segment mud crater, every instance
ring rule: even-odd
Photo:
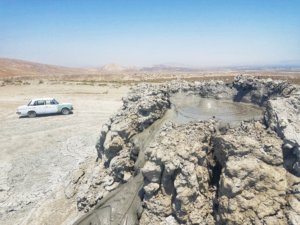
[[[88,212],[85,216],[79,219],[75,224],[229,224],[300,224],[300,193],[290,191],[300,187],[300,162],[299,137],[300,88],[283,81],[275,81],[246,76],[238,76],[232,83],[226,84],[221,81],[199,82],[190,83],[183,81],[175,81],[159,85],[142,84],[134,88],[123,100],[123,107],[103,126],[97,146],[98,162],[91,173],[86,173],[74,189],[77,189],[78,209]]]
[[[175,115],[171,120],[178,124],[183,124],[192,121],[203,121],[212,119],[224,122],[222,123],[227,123],[233,126],[239,124],[239,122],[247,120],[259,120],[263,118],[263,108],[260,107],[254,104],[249,103],[235,102],[230,99],[226,99],[204,98],[198,95],[193,94],[187,95],[183,93],[179,93],[170,97],[171,106],[171,110],[173,110]]]

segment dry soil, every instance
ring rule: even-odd
[[[39,84],[35,83],[30,85],[8,85],[0,88],[0,224],[60,224],[66,215],[77,214],[76,205],[73,199],[67,202],[62,191],[63,185],[67,182],[69,174],[90,158],[95,159],[96,154],[95,145],[102,123],[106,121],[112,113],[116,111],[121,105],[121,97],[125,95],[129,88],[128,86],[118,86],[111,84],[106,84],[102,86],[97,86],[69,84],[55,84],[47,83]],[[62,102],[71,102],[75,108],[73,114],[65,116],[61,115],[43,116],[32,118],[19,118],[16,114],[17,106],[26,104],[33,97],[53,97]],[[44,210],[40,205],[45,205],[46,200],[51,206],[50,210],[56,211],[56,218],[46,218],[54,212],[49,212],[49,208],[42,214],[44,218],[34,218],[36,213]]]

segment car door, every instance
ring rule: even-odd
[[[46,100],[45,103],[46,103],[45,108],[45,113],[50,113],[48,114],[57,113],[58,111],[57,103],[56,105],[55,102],[52,100]]]
[[[44,114],[46,113],[45,104],[45,100],[36,100],[34,103],[34,104],[33,108],[36,113],[39,114]]]

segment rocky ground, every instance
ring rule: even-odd
[[[188,83],[175,81],[158,85],[140,85],[131,91],[129,95],[123,99],[123,106],[118,113],[112,116],[103,127],[97,144],[98,160],[85,171],[75,177],[66,191],[67,196],[76,196],[78,209],[88,213],[74,224],[99,224],[99,215],[107,215],[108,220],[103,224],[196,224],[300,224],[300,177],[299,130],[300,88],[283,81],[274,81],[270,79],[259,79],[252,77],[238,76],[232,83],[228,84],[218,81]],[[168,120],[168,114],[172,108],[171,95],[181,92],[188,96],[195,95],[207,98],[226,99],[252,103],[263,107],[265,115],[262,119],[243,121],[237,127],[214,120],[202,121],[194,121],[184,124],[178,124]],[[144,182],[141,188],[135,188],[140,204],[126,204],[123,209],[117,210],[112,202],[119,193],[126,194],[141,174]],[[137,202],[129,199],[128,202]]]

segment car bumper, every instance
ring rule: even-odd
[[[27,113],[21,112],[16,112],[17,115],[22,116],[27,116]]]

